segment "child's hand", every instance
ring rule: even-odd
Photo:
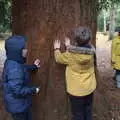
[[[40,89],[39,87],[37,88],[36,89],[36,93],[39,93]]]
[[[68,47],[70,46],[70,39],[66,37],[65,38],[65,46]]]
[[[40,68],[40,61],[41,60],[37,59],[34,61],[34,65],[38,66],[36,67],[39,68]]]
[[[54,45],[54,49],[60,49],[61,42],[59,41],[61,40],[55,40]]]

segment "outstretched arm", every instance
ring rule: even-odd
[[[37,70],[39,68],[35,65],[24,65],[24,66],[27,70],[32,71]]]
[[[54,53],[55,59],[57,63],[65,64],[69,64],[70,60],[70,56],[69,58],[70,53],[66,51],[65,53],[61,53],[60,48],[60,44],[61,46],[60,40],[55,40],[54,45]],[[69,41],[67,38],[65,42],[66,43],[65,46],[66,44],[66,48],[69,43]]]
[[[27,70],[33,71],[39,68],[40,68],[40,61],[41,60],[37,59],[35,60],[33,65],[24,65]]]

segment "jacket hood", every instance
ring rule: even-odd
[[[25,62],[25,58],[23,57],[22,56],[22,49],[26,48],[25,47],[25,42],[26,38],[23,36],[19,36],[15,35],[10,37],[5,41],[5,47],[7,59],[17,61],[15,62],[24,63]]]

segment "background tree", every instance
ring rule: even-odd
[[[116,24],[115,26],[115,19],[116,11],[115,4],[113,4],[110,9],[110,15],[109,19],[110,17],[109,30],[109,40],[112,40],[114,36],[115,28]]]
[[[11,29],[11,0],[0,0],[0,32],[4,32]]]
[[[101,12],[101,13],[98,20],[98,29],[102,30],[103,32],[102,28],[103,30],[103,26],[104,26],[104,32],[106,32],[105,27],[106,29],[105,25],[106,27],[106,21],[108,26],[109,23],[109,39],[112,39],[114,35],[115,29],[115,28],[119,26],[119,19],[118,14],[119,14],[118,12],[119,8],[120,0],[107,0],[103,1],[105,0],[100,0],[99,3],[99,7],[98,7]],[[104,20],[104,24],[103,25],[103,20]]]

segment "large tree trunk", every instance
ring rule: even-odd
[[[55,39],[59,39],[63,42],[64,41],[64,37],[71,29],[81,25],[87,26],[91,28],[93,35],[93,41],[95,45],[96,27],[96,17],[97,17],[95,9],[95,4],[96,0],[13,0],[12,6],[13,24],[12,28],[13,30],[13,34],[27,35],[28,39],[28,47],[29,51],[28,58],[28,62],[30,63],[38,57],[41,61],[41,66],[40,70],[32,75],[33,84],[36,85],[40,85],[41,87],[41,93],[33,97],[33,108],[32,106],[34,120],[67,120],[69,115],[68,114],[69,108],[67,96],[65,88],[65,66],[56,64],[54,59],[53,50],[53,42]]]

